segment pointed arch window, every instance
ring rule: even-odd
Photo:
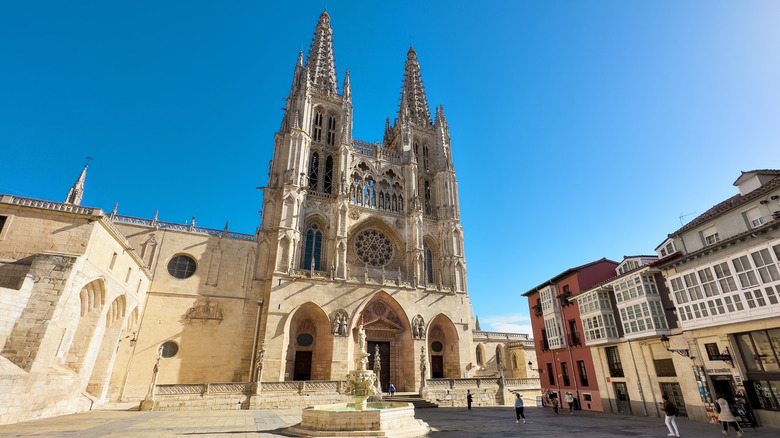
[[[429,148],[427,144],[424,144],[423,149],[423,167],[425,171],[429,171]]]
[[[336,130],[336,117],[332,115],[329,115],[327,123],[326,144],[330,146],[335,146]]]
[[[321,252],[322,244],[322,233],[317,224],[313,224],[306,233],[306,237],[303,258],[301,262],[301,268],[307,270],[312,270],[312,263],[314,263],[313,270],[320,271]]]
[[[314,142],[322,142],[323,115],[321,111],[316,111],[314,115],[312,134],[312,138]]]
[[[324,189],[325,193],[332,194],[333,178],[333,157],[329,155],[326,159],[325,167],[324,184]]]
[[[425,181],[424,186],[425,208],[425,214],[430,215],[432,214],[432,196],[431,189],[429,181]]]
[[[318,187],[319,179],[319,168],[320,162],[318,153],[314,152],[312,155],[310,164],[309,169],[309,186],[313,191],[317,191]]]
[[[425,272],[427,283],[431,284],[434,283],[433,266],[433,259],[432,252],[430,248],[427,244],[424,244],[425,262]]]

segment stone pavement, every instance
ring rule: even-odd
[[[60,437],[96,438],[101,437],[201,437],[205,438],[280,437],[281,428],[300,422],[300,409],[276,409],[272,410],[190,411],[158,411],[152,412],[97,410],[85,413],[33,421],[0,427],[0,437],[33,437],[37,438]],[[416,417],[426,421],[433,429],[429,436],[453,438],[478,437],[575,437],[579,438],[598,437],[664,437],[668,434],[662,418],[625,416],[579,411],[572,415],[563,410],[557,416],[550,408],[526,407],[527,424],[515,424],[514,407],[476,407],[470,411],[464,408],[419,409]],[[682,437],[720,437],[721,426],[681,418],[677,421]],[[775,438],[780,436],[780,430],[768,427],[760,427],[756,430],[746,429],[745,438]],[[729,436],[737,436],[732,430]]]

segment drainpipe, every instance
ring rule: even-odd
[[[634,368],[637,380],[637,384],[640,397],[642,404],[644,416],[648,416],[648,412],[645,398],[643,392],[641,381],[636,364],[635,357],[633,352],[633,348],[630,341],[628,341],[629,350],[632,358],[633,368]]]

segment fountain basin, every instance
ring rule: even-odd
[[[414,418],[414,406],[409,403],[368,403],[366,410],[354,410],[354,404],[340,404],[320,405],[302,410],[302,422],[285,430],[285,434],[294,436],[311,437],[385,437],[401,438],[426,436],[431,428],[424,421]]]

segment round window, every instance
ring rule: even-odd
[[[297,336],[297,344],[302,347],[307,347],[313,344],[314,339],[312,335],[307,333],[304,333]]]
[[[195,259],[187,255],[175,255],[169,262],[167,267],[170,275],[179,279],[185,279],[191,277],[194,273],[196,269],[196,263]]]
[[[442,343],[438,341],[434,341],[431,345],[431,350],[434,352],[441,352],[443,349],[443,345]]]
[[[161,345],[161,354],[162,358],[170,358],[175,356],[178,352],[179,348],[177,343],[173,341],[167,341]]]
[[[393,255],[393,245],[389,239],[382,233],[376,230],[367,230],[358,235],[354,244],[355,252],[359,259],[368,265],[378,267],[383,266],[389,263]]]

